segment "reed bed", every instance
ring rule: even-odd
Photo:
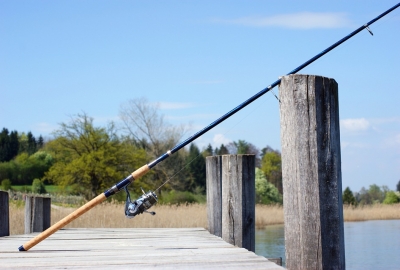
[[[350,205],[346,205],[343,207],[344,213],[344,221],[347,222],[356,221],[377,220],[381,220],[400,219],[400,204],[384,205],[386,204],[376,204],[372,205],[368,205],[355,207]]]
[[[191,227],[200,227],[207,228],[206,204],[168,205],[155,205],[151,210],[157,213],[154,217],[148,214],[139,215],[132,219],[127,219],[124,214],[124,204],[111,202],[113,203],[104,203],[94,208],[66,226],[66,228],[168,228]],[[378,205],[358,206],[359,207],[348,206],[344,206],[344,218],[345,222],[354,221],[400,219],[400,204],[390,205]],[[261,228],[269,225],[280,224],[284,224],[283,207],[278,205],[256,205],[256,227]],[[24,204],[12,204],[10,206],[10,235],[24,234]],[[75,210],[77,208],[69,208],[52,205],[51,218],[53,224]]]

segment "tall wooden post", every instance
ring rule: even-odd
[[[8,192],[2,191],[0,191],[0,237],[3,236],[8,236],[10,235],[9,222],[9,196]]]
[[[255,252],[255,155],[224,155],[222,158],[222,238],[227,242],[237,246],[245,248],[251,251]]]
[[[345,269],[344,231],[343,222],[340,143],[338,93],[338,87],[335,80],[319,76],[303,75],[289,75],[282,78],[280,89],[280,101],[283,185],[284,220],[285,226],[286,264],[288,269]]]
[[[222,238],[222,156],[210,156],[206,158],[206,177],[207,199],[207,209],[208,229],[210,233]]]
[[[227,242],[239,247],[242,247],[254,252],[255,250],[255,155],[225,155],[223,156],[206,157],[207,183],[207,205],[208,227],[210,233],[221,237]]]
[[[26,196],[25,205],[25,234],[36,232],[41,232],[45,230],[50,227],[51,202],[51,199],[44,197]]]

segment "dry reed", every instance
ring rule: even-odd
[[[206,204],[172,205],[156,205],[151,209],[158,213],[154,216],[147,214],[143,214],[132,219],[125,218],[124,213],[124,204],[118,203],[103,203],[88,212],[65,227],[68,228],[138,228],[142,227],[151,228],[157,228],[200,227],[207,228]],[[394,205],[374,205],[354,207],[350,206],[344,206],[344,221],[358,221],[384,219],[400,219],[400,204]],[[271,205],[256,205],[256,227],[261,228],[265,226],[277,224],[283,224],[284,220],[283,215],[283,207]],[[20,205],[10,204],[10,235],[24,234],[24,207]],[[75,210],[75,208],[66,208],[52,205],[51,218],[53,224]]]
[[[355,221],[378,220],[400,219],[400,204],[387,205],[383,204],[376,204],[372,205],[368,205],[355,207],[346,205],[343,207],[344,213],[344,219],[346,222]]]

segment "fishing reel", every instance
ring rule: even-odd
[[[146,211],[149,209],[155,204],[157,203],[158,199],[157,195],[154,192],[150,191],[146,193],[145,193],[143,189],[141,188],[143,195],[133,202],[131,201],[130,194],[126,185],[124,188],[127,194],[126,202],[125,207],[125,216],[128,218],[132,218],[136,216],[137,215],[144,213],[144,212],[153,215],[157,214],[154,212]]]

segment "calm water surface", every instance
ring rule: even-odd
[[[344,223],[345,243],[346,269],[400,269],[400,220],[377,220],[379,221],[347,222]],[[283,225],[275,225],[273,226],[267,226],[265,229],[256,231],[256,254],[271,258],[282,257],[285,262],[284,229]]]

